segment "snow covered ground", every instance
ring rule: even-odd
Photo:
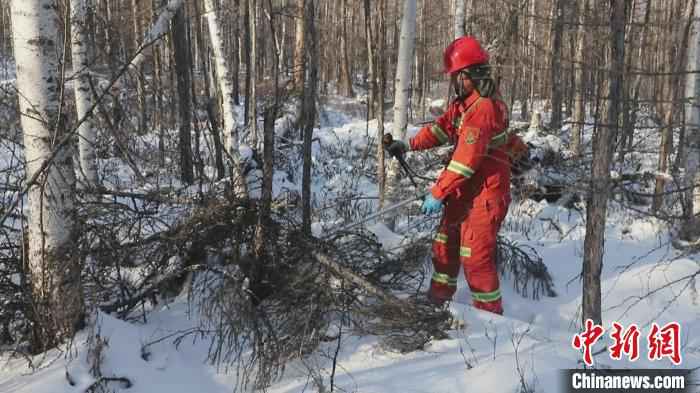
[[[379,347],[377,338],[343,335],[334,370],[332,364],[338,342],[327,343],[302,363],[297,361],[287,367],[284,377],[268,390],[275,393],[316,392],[321,390],[308,373],[308,365],[319,366],[325,391],[330,391],[332,375],[334,391],[363,393],[437,393],[478,392],[509,393],[523,391],[523,383],[536,392],[558,392],[559,369],[582,367],[582,355],[571,347],[572,338],[579,330],[582,283],[579,279],[584,236],[584,219],[581,212],[556,205],[526,201],[514,201],[501,234],[519,243],[534,247],[543,258],[556,285],[557,298],[525,299],[515,292],[510,279],[502,280],[505,312],[503,317],[475,310],[469,305],[471,297],[463,277],[458,280],[459,289],[450,310],[464,320],[466,326],[450,331],[450,339],[434,341],[423,351],[401,355],[384,351]],[[675,368],[669,359],[651,361],[647,359],[646,335],[652,323],[678,322],[681,327],[682,368],[700,367],[700,338],[692,333],[700,330],[700,303],[694,280],[679,280],[700,270],[697,255],[682,255],[669,246],[668,229],[660,221],[635,215],[613,203],[610,208],[603,273],[604,328],[608,329],[614,320],[627,326],[635,322],[641,330],[640,357],[638,361],[612,360],[605,351],[594,358],[597,368]],[[206,362],[210,341],[205,337],[191,335],[180,341],[176,339],[199,324],[196,314],[184,295],[148,313],[145,322],[126,322],[99,313],[96,325],[100,335],[108,343],[103,353],[102,374],[106,377],[126,377],[134,384],[128,389],[117,381],[108,385],[113,391],[139,393],[207,393],[230,392],[236,381],[236,370],[218,369]],[[320,180],[313,185],[317,203],[331,202],[352,191],[360,191],[369,197],[377,195],[371,174],[359,173],[353,162],[329,162],[338,157],[362,156],[369,137],[376,133],[376,122],[367,123],[360,118],[334,109],[343,101],[335,97],[322,116],[314,147],[315,170]],[[81,332],[69,353],[51,352],[34,359],[37,370],[30,370],[25,359],[0,359],[0,392],[25,393],[64,393],[83,392],[94,380],[90,375],[87,349],[90,332]],[[401,244],[403,233],[390,233],[384,226],[371,223],[367,226],[391,249]],[[275,192],[279,194],[299,187],[299,172],[276,175]],[[338,219],[316,224],[318,231],[338,224]],[[370,211],[376,207],[370,198],[364,207]],[[330,148],[346,152],[339,155],[329,153]],[[606,344],[612,343],[607,333],[601,340]]]

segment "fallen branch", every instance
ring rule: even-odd
[[[122,384],[121,387],[123,389],[128,389],[133,386],[132,382],[128,378],[122,377],[107,377],[101,376],[87,388],[86,387],[85,393],[97,393],[100,391],[96,390],[101,387],[105,384],[112,382],[118,382]]]

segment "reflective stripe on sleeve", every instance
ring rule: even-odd
[[[439,142],[441,144],[442,144],[446,143],[449,139],[447,135],[444,131],[438,124],[434,124],[430,129],[432,133],[436,138]]]
[[[506,143],[508,134],[508,130],[506,130],[492,137],[490,143],[489,142],[489,147],[494,148],[500,147]]]
[[[444,243],[446,244],[448,239],[448,237],[447,235],[442,233],[438,233],[435,238],[434,240],[435,242]]]
[[[471,249],[468,247],[460,247],[459,255],[462,257],[471,257]]]
[[[465,177],[470,177],[474,174],[474,170],[468,166],[460,163],[454,160],[452,160],[449,164],[447,168],[447,170],[455,173]]]

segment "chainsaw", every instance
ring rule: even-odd
[[[333,231],[322,238],[328,238],[340,233],[348,231],[362,225],[362,224],[380,217],[392,211],[407,205],[415,201],[424,199],[428,192],[422,192],[417,195],[393,204],[355,222],[348,224]],[[383,147],[389,154],[398,161],[401,167],[415,188],[419,189],[416,179],[431,181],[436,180],[430,178],[418,175],[408,164],[405,159],[403,152],[399,152],[393,151],[387,148],[393,143],[393,138],[391,134],[385,134],[382,140]]]

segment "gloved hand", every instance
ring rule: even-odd
[[[442,202],[434,198],[429,192],[424,199],[421,209],[422,213],[428,215],[432,214],[437,213],[442,209]]]
[[[385,150],[387,150],[392,157],[400,157],[404,155],[406,151],[410,150],[410,146],[406,143],[400,140],[394,140],[391,134],[386,133],[383,137],[382,142]]]

